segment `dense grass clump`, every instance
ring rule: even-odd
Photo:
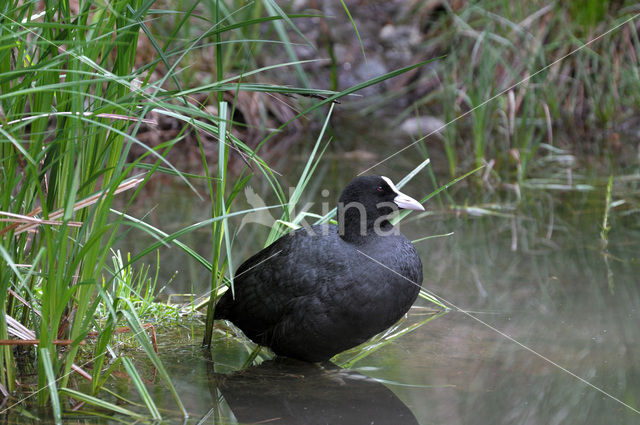
[[[61,418],[63,394],[95,404],[102,384],[113,369],[103,370],[114,329],[123,320],[169,386],[173,388],[128,298],[121,296],[121,288],[132,282],[114,280],[120,271],[105,275],[111,247],[117,239],[123,215],[111,213],[113,198],[126,191],[135,195],[152,173],[136,175],[133,171],[140,158],[128,163],[128,153],[134,144],[141,145],[135,136],[147,112],[156,106],[154,97],[157,87],[148,85],[143,74],[134,70],[137,43],[143,21],[152,2],[119,2],[106,5],[83,2],[79,4],[63,1],[49,3],[13,1],[3,3],[1,24],[0,75],[0,209],[7,223],[0,230],[0,310],[8,316],[0,315],[0,339],[8,340],[10,336],[34,341],[38,382],[37,401],[41,406],[50,402],[57,422]],[[14,392],[16,380],[12,347],[6,344],[0,351],[0,389],[6,393]],[[92,373],[75,364],[81,345],[90,333],[99,335],[92,351]],[[145,155],[156,165],[170,166],[162,157],[176,140],[155,148],[145,147]],[[74,371],[91,381],[91,393],[76,397],[70,379]],[[115,363],[122,361],[134,382],[141,381],[124,356]],[[95,317],[99,306],[108,314],[99,322]],[[149,399],[144,385],[136,385],[143,399]],[[154,418],[160,415],[151,401],[148,406]],[[178,407],[184,410],[177,393],[173,390]],[[102,407],[113,408],[112,404],[102,401]]]

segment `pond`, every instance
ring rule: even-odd
[[[168,424],[250,424],[259,423],[306,424],[632,424],[640,422],[640,228],[636,213],[611,212],[606,244],[601,233],[605,199],[602,181],[587,188],[551,193],[539,191],[523,192],[520,202],[452,209],[434,199],[427,206],[427,213],[413,214],[399,226],[411,240],[442,235],[415,243],[424,264],[424,287],[449,306],[450,310],[434,316],[434,305],[421,298],[398,329],[411,331],[355,360],[353,351],[336,356],[333,364],[309,365],[260,355],[254,365],[243,369],[254,345],[219,324],[211,352],[202,349],[203,322],[186,320],[182,325],[159,333],[160,355],[191,417],[183,421],[165,384],[142,355],[134,361]],[[207,202],[195,200],[190,192],[178,185],[160,185],[137,207],[143,210],[157,206],[147,220],[169,232],[206,218]],[[162,251],[161,264],[166,282],[176,269],[179,273],[163,293],[206,293],[209,275],[173,248]],[[355,172],[335,166],[334,158],[319,168],[318,184],[308,190],[311,209],[320,213],[321,203],[332,199]],[[235,240],[234,257],[242,260],[260,248],[268,227],[250,222]],[[132,401],[140,398],[124,373],[122,379],[109,381],[106,387]],[[209,237],[204,230],[181,239],[206,257]],[[427,177],[418,177],[402,191],[418,197],[430,191]],[[118,423],[117,419],[81,416],[72,419],[74,423]],[[135,236],[122,247],[133,252],[149,242]],[[23,415],[10,416],[5,423],[28,423]],[[268,187],[252,187],[259,194],[268,194]]]
[[[638,277],[640,270],[640,231],[636,214],[611,213],[606,245],[601,234],[605,194],[594,186],[592,190],[524,194],[518,206],[503,204],[450,211],[434,201],[426,213],[412,215],[400,228],[412,240],[431,235],[453,234],[416,243],[424,265],[425,287],[452,308],[448,312],[432,318],[433,305],[420,298],[401,327],[432,319],[354,363],[348,353],[333,359],[338,364],[349,364],[347,369],[328,364],[311,365],[269,360],[241,371],[253,345],[219,329],[211,355],[201,349],[202,325],[185,326],[183,332],[161,336],[161,355],[192,417],[187,423],[416,424],[631,424],[640,421],[640,292]],[[184,288],[173,287],[174,292],[206,291],[208,277],[194,270],[173,283],[190,281]],[[185,216],[175,205],[191,209],[197,217],[203,209],[190,203],[175,202],[177,193],[163,189],[177,216]],[[160,405],[170,409],[174,402],[160,381],[151,387]],[[339,172],[340,178],[329,179],[328,171],[323,181],[334,194],[351,176]],[[236,258],[245,258],[261,245],[243,245],[238,237]],[[134,390],[124,381],[112,389],[135,400]],[[263,241],[267,227],[253,224],[251,239]],[[414,182],[402,191],[419,196],[421,182]],[[326,197],[316,197],[316,210]],[[176,268],[185,263],[174,257]]]

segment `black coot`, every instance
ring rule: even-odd
[[[388,222],[387,216],[399,208],[425,210],[418,201],[400,192],[388,178],[379,176],[364,176],[352,180],[341,194],[338,205],[338,225],[320,225],[299,229],[282,237],[244,262],[237,270],[234,281],[235,298],[229,289],[216,305],[214,318],[230,320],[256,343],[270,348],[278,355],[314,362],[328,359],[338,353],[361,343],[394,324],[406,313],[417,297],[422,281],[422,264],[412,243]]]

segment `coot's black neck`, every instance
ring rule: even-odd
[[[341,238],[347,242],[357,244],[365,243],[368,239],[378,236],[387,236],[393,234],[395,229],[388,220],[386,215],[382,215],[377,211],[368,211],[357,204],[345,204],[339,203],[337,208],[338,232]]]

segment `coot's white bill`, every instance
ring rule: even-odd
[[[393,202],[401,208],[421,211],[425,211],[424,207],[415,199],[399,191],[393,182],[388,178],[384,176],[381,176],[387,183],[396,194],[397,195],[394,199]]]
[[[394,199],[394,203],[398,205],[401,208],[421,211],[425,211],[425,209],[416,199],[412,198],[407,195],[400,192]]]

